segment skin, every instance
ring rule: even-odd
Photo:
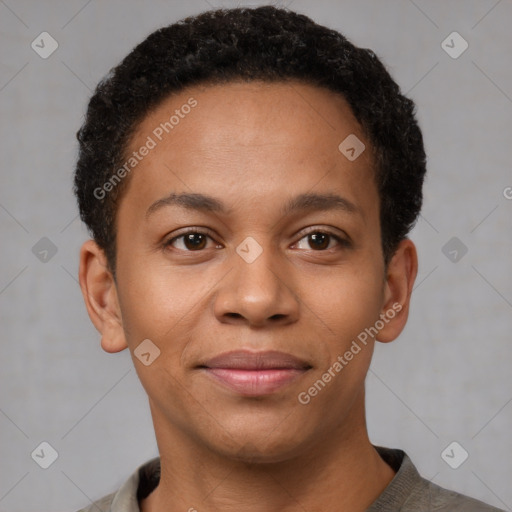
[[[129,150],[137,150],[159,124],[193,97],[199,103],[137,166],[120,201],[117,218],[117,273],[114,281],[102,250],[90,239],[81,249],[80,282],[90,318],[101,334],[102,349],[112,353],[129,348],[140,379],[148,395],[162,466],[160,485],[140,505],[143,512],[196,510],[261,512],[338,510],[365,511],[394,477],[394,471],[382,460],[368,439],[364,406],[364,383],[374,347],[374,338],[305,406],[298,401],[299,393],[308,390],[366,328],[371,326],[396,303],[401,309],[380,331],[376,340],[387,343],[399,336],[407,320],[411,291],[417,271],[417,252],[409,238],[401,242],[386,269],[383,259],[379,217],[379,197],[375,183],[371,148],[345,99],[330,91],[297,82],[271,84],[255,82],[191,87],[166,99],[139,124]],[[283,388],[265,397],[244,397],[217,384],[195,366],[209,358],[236,349],[285,351],[307,361],[313,368]],[[357,210],[299,211],[283,216],[280,210],[285,201],[304,193],[336,193],[355,205]],[[152,204],[171,193],[200,193],[216,197],[230,210],[225,213],[201,211],[169,204],[146,214]],[[355,134],[367,147],[355,161],[349,161],[337,147],[350,134]],[[132,353],[144,339],[149,339],[160,349],[160,356],[146,367]],[[254,238],[263,252],[249,264],[235,250],[246,237]],[[192,227],[205,234],[198,250],[181,238],[166,246],[166,242]],[[329,232],[349,242],[345,245],[330,236],[325,243],[313,242],[307,232]]]

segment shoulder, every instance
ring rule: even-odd
[[[376,446],[378,453],[396,472],[395,476],[375,502],[371,505],[367,512],[387,512],[392,511],[415,512],[503,512],[503,510],[489,505],[470,497],[442,487],[422,477],[406,453],[400,450]]]
[[[112,493],[96,501],[90,505],[85,508],[79,510],[78,512],[110,512],[111,508],[111,505],[116,493]]]
[[[503,512],[503,510],[495,507],[473,498],[445,488],[432,483],[422,478],[420,482],[416,485],[411,494],[411,501],[410,499],[411,510],[426,510],[440,512]],[[409,510],[409,502],[404,510]]]
[[[103,497],[77,512],[140,512],[139,505],[139,501],[151,493],[158,484],[160,476],[160,459],[157,457],[139,466],[117,491]]]

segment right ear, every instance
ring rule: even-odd
[[[118,298],[116,285],[112,274],[108,267],[107,260],[104,252],[94,240],[88,240],[82,245],[80,255],[79,282],[89,316],[92,322],[101,335],[101,345],[104,350],[112,353],[121,351],[127,348],[122,319]]]

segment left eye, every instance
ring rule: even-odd
[[[334,239],[338,244],[342,245],[346,245],[345,241],[339,237],[333,234],[327,232],[319,231],[315,231],[309,233],[299,240],[296,245],[299,246],[303,240],[310,244],[309,249],[318,250],[325,250],[331,248],[330,243]],[[304,249],[308,249],[308,247],[298,247]]]

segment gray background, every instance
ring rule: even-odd
[[[397,342],[378,346],[368,379],[368,423],[373,443],[406,449],[425,478],[512,511],[511,369],[512,295],[511,255],[512,197],[511,149],[512,71],[510,57],[512,46],[512,4],[511,0],[447,1],[288,1],[282,3],[344,33],[358,45],[374,49],[406,93],[416,101],[429,159],[423,214],[412,234],[420,254],[420,267],[408,326]],[[147,402],[127,351],[112,356],[101,351],[98,335],[87,316],[77,282],[78,251],[87,234],[79,219],[71,187],[76,151],[75,132],[80,126],[88,97],[98,80],[140,41],[158,27],[213,6],[236,6],[236,2],[217,0],[135,2],[116,0],[29,1],[0,0],[0,139],[1,143],[0,218],[0,312],[1,316],[0,399],[0,511],[73,511],[118,487],[137,466],[157,453]],[[30,454],[44,440],[58,451],[58,459],[45,471],[35,463]],[[30,46],[42,31],[48,31],[60,46],[48,59],[42,59]],[[469,43],[469,48],[455,60],[444,51],[440,43],[455,30]],[[458,469],[451,469],[440,454],[454,440],[470,454]],[[442,248],[454,236],[469,250],[459,261],[451,261],[453,247]],[[32,247],[45,236],[58,248],[45,257]]]

